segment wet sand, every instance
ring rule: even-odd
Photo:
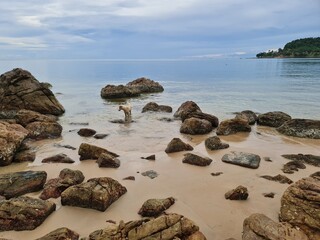
[[[282,194],[289,185],[258,178],[262,175],[273,175],[282,174],[281,167],[288,161],[280,156],[284,154],[295,154],[299,153],[320,155],[320,140],[301,139],[279,135],[273,128],[253,126],[252,132],[220,137],[222,141],[230,144],[230,148],[222,150],[210,151],[205,148],[204,141],[208,136],[216,135],[214,131],[210,134],[199,136],[184,135],[179,133],[180,121],[166,122],[157,119],[164,116],[169,117],[173,114],[146,113],[138,115],[134,118],[135,122],[130,124],[112,124],[101,117],[89,122],[89,126],[70,125],[71,120],[66,118],[60,120],[64,128],[62,138],[53,140],[46,140],[33,143],[37,150],[37,157],[34,163],[15,164],[0,169],[0,173],[22,170],[45,170],[48,174],[48,179],[57,177],[60,171],[64,168],[77,169],[82,171],[86,177],[85,181],[93,177],[102,177],[106,176],[114,178],[127,188],[128,192],[112,205],[104,212],[88,209],[60,205],[60,199],[53,200],[57,205],[57,210],[47,218],[43,224],[33,231],[16,231],[1,232],[0,237],[11,239],[36,239],[60,227],[67,227],[79,233],[81,237],[86,237],[92,232],[108,225],[107,220],[124,221],[139,219],[138,211],[144,201],[150,198],[164,198],[172,196],[176,199],[176,203],[166,211],[181,214],[193,220],[208,239],[225,239],[230,238],[241,239],[242,225],[244,219],[253,213],[263,213],[277,221],[280,205],[280,201]],[[117,169],[101,168],[92,160],[80,161],[76,150],[55,147],[54,143],[67,144],[78,148],[82,141],[103,147],[120,155],[121,166]],[[194,147],[193,153],[213,158],[212,165],[205,167],[199,167],[181,163],[184,152],[169,154],[164,152],[167,145],[173,137],[179,137]],[[234,165],[223,163],[220,158],[231,151],[240,151],[258,154],[261,158],[269,156],[272,162],[262,160],[258,169],[250,169]],[[224,193],[242,184],[249,189],[249,198],[245,201],[232,201],[224,199]],[[58,153],[65,153],[77,162],[73,164],[41,164],[41,159]],[[85,138],[78,136],[76,130],[82,127],[94,128],[99,133],[106,133],[111,134],[104,139]],[[320,169],[307,164],[307,168],[286,176],[295,181],[307,176]],[[160,174],[155,180],[142,176],[141,171],[154,170]],[[152,154],[156,154],[156,160],[152,162],[141,158]],[[275,192],[275,198],[264,198],[263,193]],[[135,181],[121,179],[131,175],[136,177]],[[211,172],[224,172],[219,176],[211,176]],[[40,193],[33,193],[29,196],[37,197]]]

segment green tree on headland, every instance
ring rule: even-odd
[[[274,51],[270,51],[258,53],[256,56],[258,58],[320,58],[320,37],[316,38],[307,38],[295,40],[290,42],[285,45],[283,49],[279,48],[278,50]]]

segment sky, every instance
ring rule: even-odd
[[[236,57],[254,57],[256,53],[272,49],[283,48],[284,44],[296,39],[308,37],[320,37],[320,0],[148,0],[17,0],[10,0],[0,2],[0,59],[174,59]]]

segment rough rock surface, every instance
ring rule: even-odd
[[[258,117],[257,123],[260,125],[272,127],[279,127],[287,121],[291,120],[291,116],[285,113],[279,111],[275,111],[273,112],[269,112],[262,114],[261,113]]]
[[[229,144],[221,142],[220,138],[216,136],[212,136],[214,137],[210,137],[205,140],[205,144],[206,148],[211,149],[209,150],[214,150],[225,149],[229,147]]]
[[[61,136],[62,131],[62,127],[59,123],[55,122],[32,122],[26,126],[26,128],[29,132],[28,137],[30,138],[39,140],[40,139],[53,138],[57,138]]]
[[[101,211],[105,211],[110,205],[127,192],[127,189],[123,186],[117,181],[111,178],[107,177],[103,177],[99,178],[93,178],[88,180],[87,182],[72,186],[65,190],[61,195],[61,201],[62,205],[77,206],[77,207],[90,208],[95,209]]]
[[[42,161],[42,163],[74,163],[75,161],[73,160],[65,154],[63,153],[59,153],[61,154],[57,154],[53,156],[45,158]]]
[[[119,168],[120,166],[120,160],[113,156],[107,153],[101,153],[97,161],[99,167],[112,168]]]
[[[236,114],[235,118],[238,119],[242,119],[246,120],[249,124],[250,125],[254,125],[258,118],[257,116],[253,111],[249,110],[246,110]]]
[[[183,103],[174,114],[174,117],[178,118],[182,118],[187,115],[194,112],[202,112],[200,108],[195,102],[191,101],[187,101]]]
[[[299,229],[293,228],[290,224],[284,223],[277,223],[272,220],[266,216],[262,214],[254,213],[244,220],[243,227],[243,231],[242,240],[308,240],[308,238],[303,232],[298,230]]]
[[[264,175],[260,177],[271,181],[273,181],[278,182],[282,184],[289,184],[293,183],[293,181],[287,177],[283,175],[279,174],[275,176]]]
[[[212,161],[213,160],[207,157],[203,157],[190,153],[186,153],[188,154],[185,154],[183,159],[182,161],[183,163],[187,163],[192,165],[201,166],[207,166],[211,164]]]
[[[61,115],[65,112],[64,108],[58,101],[55,97],[51,90],[47,88],[44,84],[42,84],[29,72],[20,68],[16,68],[11,71],[6,72],[0,76],[0,110],[15,110],[26,109],[31,110],[45,114]]]
[[[184,216],[171,213],[173,214],[162,215],[154,219],[145,218],[141,220],[132,221],[125,223],[122,222],[118,225],[111,225],[104,229],[95,231],[89,235],[89,240],[99,240],[108,239],[119,240],[130,239],[134,240],[143,239],[161,239],[166,240],[175,239],[198,240],[206,240],[203,234],[199,233],[199,227],[195,223]]]
[[[182,124],[180,128],[180,132],[182,133],[194,135],[210,133],[213,129],[213,127],[210,121],[204,119],[200,119],[192,117],[185,120]]]
[[[142,77],[127,83],[127,85],[126,86],[131,88],[132,89],[137,91],[140,93],[150,93],[163,92],[164,90],[163,85],[162,87],[159,83],[147,78],[143,77]]]
[[[290,224],[303,230],[308,236],[310,240],[315,240],[320,239],[320,175],[316,174],[309,177],[301,179],[290,186],[287,189],[284,193],[281,199],[281,204],[280,215],[279,217],[281,221],[290,223]]]
[[[305,169],[306,167],[304,163],[298,160],[294,160],[292,161],[287,162],[289,163],[284,164],[282,171],[285,173],[290,174],[294,173],[294,171],[298,171],[300,169]]]
[[[79,238],[79,234],[67,228],[63,227],[61,228],[59,228],[51,232],[40,238],[36,239],[37,240],[78,240]]]
[[[147,112],[153,111],[154,112],[166,112],[171,113],[172,111],[172,107],[165,105],[158,105],[158,104],[154,102],[150,102],[148,103],[143,107],[142,112],[142,113]]]
[[[20,196],[20,197],[7,200],[0,201],[0,231],[7,231],[14,230],[18,231],[25,230],[32,230],[41,225],[46,218],[54,211],[55,211],[56,205],[50,201],[46,201],[25,196]]]
[[[106,153],[114,157],[119,157],[119,155],[115,153],[111,152],[106,149],[93,145],[85,143],[82,143],[79,148],[78,153],[80,156],[80,160],[86,160],[90,159],[93,160],[97,160],[100,156],[102,153]]]
[[[153,170],[149,170],[141,173],[142,176],[146,176],[150,178],[150,179],[154,179],[154,178],[158,177],[159,174],[155,171]]]
[[[320,167],[320,156],[318,156],[310,154],[285,154],[281,156],[287,159],[299,161],[306,164],[313,165],[313,166]]]
[[[225,198],[231,200],[245,200],[247,199],[249,195],[248,190],[246,187],[240,185],[236,188],[231,190],[226,193],[225,194]]]
[[[250,132],[251,130],[251,128],[247,121],[242,119],[238,119],[234,118],[235,119],[230,119],[222,121],[218,127],[216,133],[218,135],[227,135],[234,134],[240,132]]]
[[[83,137],[90,137],[96,134],[96,131],[94,129],[86,128],[82,128],[77,132],[78,134],[79,135]]]
[[[122,85],[117,85],[119,86],[113,85],[108,85],[101,89],[101,93],[100,94],[102,98],[110,99],[119,98],[125,98],[136,97],[140,95],[140,93],[138,90],[130,88],[130,87]]]
[[[320,139],[320,120],[300,119],[293,119],[286,122],[279,127],[278,126],[277,131],[285,135],[303,138]]]
[[[0,195],[4,196],[7,199],[25,194],[25,193],[34,192],[41,190],[46,181],[47,175],[47,173],[43,171],[25,171],[23,172],[18,172],[2,174],[0,176]]]
[[[194,118],[207,120],[208,121],[211,123],[214,128],[219,126],[219,120],[216,116],[209,114],[201,112],[199,112],[195,111],[197,112],[193,112],[186,114],[185,114],[181,116],[182,120],[183,121],[187,120],[186,119],[194,117]]]
[[[14,157],[13,162],[19,163],[24,162],[33,162],[35,160],[36,156],[36,152],[33,150],[23,150],[25,151],[20,151],[15,154]]]
[[[16,113],[15,118],[16,122],[20,124],[25,127],[29,124],[33,122],[55,122],[59,119],[55,116],[51,115],[46,115],[30,110],[23,109],[21,110],[20,110]]]
[[[261,159],[259,155],[254,154],[250,153],[238,152],[233,151],[229,154],[225,154],[222,158],[223,163],[224,162],[233,164],[249,168],[251,168],[255,169],[259,167],[260,161]]]
[[[172,205],[175,203],[175,199],[172,197],[168,197],[170,198],[160,199],[150,199],[144,202],[138,213],[139,214],[144,217],[155,217],[160,215],[161,214]]]
[[[193,149],[194,148],[190,145],[185,143],[179,138],[173,138],[167,146],[167,148],[165,150],[166,153],[170,153],[182,151],[192,151]]]

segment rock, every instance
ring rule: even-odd
[[[127,86],[121,85],[116,86],[114,85],[108,85],[101,89],[101,93],[100,94],[102,98],[108,99],[121,98],[125,98],[136,97],[140,95],[140,92],[136,89],[131,88]]]
[[[65,154],[61,153],[59,154],[57,154],[53,156],[45,158],[40,162],[44,163],[74,163],[75,161],[73,160]]]
[[[269,157],[263,157],[263,159],[267,162],[272,162],[271,158]]]
[[[62,127],[59,123],[55,122],[32,122],[26,126],[26,128],[29,132],[28,137],[34,139],[38,140],[42,139],[51,138],[57,138],[61,136],[62,131]]]
[[[27,193],[34,192],[41,190],[46,181],[47,175],[47,173],[43,171],[25,171],[23,172],[18,172],[2,174],[0,176],[0,195],[5,196],[7,200],[8,199],[10,198],[19,196]]]
[[[214,172],[216,173],[211,173],[212,176],[218,176],[224,173],[222,172]]]
[[[295,161],[291,161],[285,164],[284,165],[282,171],[285,173],[291,174],[295,172],[293,171],[298,171],[298,169],[305,169],[306,167],[302,162],[298,160],[293,160]]]
[[[62,105],[58,101],[55,97],[51,90],[42,84],[29,72],[20,68],[16,68],[11,71],[5,73],[0,76],[0,110],[15,110],[26,109],[38,112],[43,114],[62,115],[65,111]]]
[[[285,154],[281,156],[287,159],[303,162],[303,163],[311,165],[318,167],[320,167],[320,156],[318,156],[310,154]]]
[[[51,179],[44,185],[44,189],[39,197],[44,200],[51,198],[57,198],[61,196],[61,193],[71,186],[82,183],[85,177],[84,176],[82,172],[78,170],[73,170],[66,168],[61,171],[58,178]]]
[[[182,116],[182,121],[185,121],[186,119],[194,117],[194,118],[207,120],[208,121],[211,123],[214,128],[219,126],[219,121],[217,117],[213,115],[205,113],[199,112],[192,112]]]
[[[234,118],[234,119],[225,120],[221,122],[217,129],[216,134],[219,135],[227,135],[234,134],[240,132],[250,132],[251,130],[251,128],[247,121],[242,119],[238,119]]]
[[[238,152],[233,151],[229,154],[225,154],[222,158],[223,163],[224,162],[233,164],[249,168],[257,169],[259,167],[260,161],[261,159],[259,155],[254,154],[250,153]]]
[[[25,196],[21,196],[13,199],[0,201],[0,231],[8,231],[13,230],[17,231],[28,230],[32,230],[36,228],[43,223],[46,218],[54,211],[55,211],[56,205],[50,201],[46,201]]]
[[[287,184],[285,183],[289,184],[293,183],[293,181],[285,176],[280,174],[279,174],[275,176],[271,176],[265,175],[259,177],[272,181],[275,181],[283,184]]]
[[[180,128],[180,132],[182,133],[194,135],[201,134],[205,134],[211,132],[213,129],[212,123],[204,119],[193,118],[193,117],[185,120],[182,124]]]
[[[271,192],[269,193],[263,193],[263,196],[269,198],[274,198],[275,194],[276,193]]]
[[[4,122],[0,122],[0,166],[6,166],[11,164],[13,160],[15,153],[19,150],[20,146],[25,138],[27,137],[28,133],[29,132],[20,125],[16,124],[11,124]]]
[[[158,104],[154,102],[150,102],[144,106],[142,110],[142,113],[151,111],[156,112],[164,112],[171,113],[172,111],[172,107],[164,105],[158,105]]]
[[[191,101],[187,101],[183,103],[174,114],[174,117],[177,118],[182,118],[187,115],[194,112],[202,112],[200,108],[195,102]]]
[[[225,149],[229,147],[229,144],[223,143],[221,141],[219,137],[215,136],[211,137],[210,137],[205,140],[205,144],[206,148],[211,149],[209,150],[214,150]]]
[[[249,110],[246,110],[236,114],[235,118],[238,119],[242,119],[246,120],[249,124],[250,125],[254,125],[258,118],[257,116],[253,111]]]
[[[226,193],[225,194],[225,198],[231,200],[245,200],[247,199],[249,194],[248,193],[248,189],[245,187],[240,185],[236,188],[231,190]]]
[[[79,148],[78,153],[80,156],[80,160],[89,160],[87,159],[97,160],[100,156],[102,153],[106,153],[114,157],[119,157],[119,155],[115,153],[111,152],[106,149],[93,145],[85,143],[82,143]]]
[[[55,116],[51,115],[45,115],[34,111],[22,109],[23,110],[19,110],[15,116],[15,121],[25,127],[29,124],[33,122],[57,122],[58,120],[59,119]]]
[[[109,134],[95,134],[94,137],[96,139],[102,139],[106,138]]]
[[[81,129],[77,132],[78,134],[79,135],[83,137],[90,137],[96,134],[96,131],[92,129],[87,128],[83,128]]]
[[[74,150],[78,149],[72,146],[67,144],[68,145],[58,143],[54,143],[53,145],[54,147],[65,148],[73,150]]]
[[[37,240],[78,240],[79,238],[79,234],[67,228],[63,227],[55,230],[40,238],[36,239]]]
[[[20,151],[14,155],[13,162],[19,163],[24,162],[33,162],[35,160],[36,156],[36,154],[34,150],[23,150],[25,151]]]
[[[154,154],[146,157],[140,157],[143,159],[150,160],[154,160],[152,161],[156,160],[156,156]]]
[[[141,173],[142,176],[146,176],[152,179],[156,178],[159,174],[155,171],[153,170],[149,170]]]
[[[285,113],[279,111],[275,111],[273,112],[269,112],[262,114],[261,113],[258,117],[257,123],[260,125],[272,127],[279,127],[284,123],[287,121],[291,120],[291,116]]]
[[[135,177],[133,176],[129,176],[122,179],[125,180],[130,180],[135,181]]]
[[[280,214],[279,219],[284,222],[288,222],[295,227],[299,228],[304,231],[310,240],[315,240],[320,239],[320,178],[314,177],[308,177],[300,180],[296,182],[287,188],[283,195],[281,199],[281,203]]]
[[[90,124],[87,122],[71,122],[68,124],[73,125],[78,125],[83,126],[87,126]]]
[[[192,165],[201,166],[207,166],[211,164],[212,160],[212,159],[205,157],[207,158],[201,157],[199,156],[191,153],[187,153],[182,161],[183,163],[187,163]]]
[[[172,205],[175,203],[175,199],[172,197],[168,197],[170,198],[162,199],[150,199],[144,202],[138,213],[139,214],[144,217],[156,217],[160,215],[161,214]]]
[[[99,167],[112,168],[119,168],[120,166],[120,160],[107,153],[101,153],[97,161]]]
[[[198,234],[199,228],[194,222],[183,216],[178,214],[170,213],[172,214],[162,215],[153,219],[144,218],[144,219],[134,221],[130,221],[126,223],[121,222],[119,225],[109,225],[107,228],[95,231],[89,235],[89,240],[94,240],[111,239],[115,240],[130,239],[160,239],[175,239],[198,240],[205,240],[206,238],[200,232]],[[191,238],[195,233],[199,238]]]
[[[277,128],[277,131],[285,135],[303,138],[320,139],[320,120],[300,119],[293,119],[288,121],[287,121]]]
[[[170,153],[182,151],[192,151],[193,149],[194,148],[190,145],[185,143],[179,138],[173,138],[167,146],[167,148],[165,150],[166,153]]]
[[[174,120],[174,119],[166,117],[163,117],[158,119],[159,121],[168,122],[173,122]]]
[[[93,209],[101,211],[105,211],[110,205],[127,192],[127,189],[123,186],[117,181],[111,178],[107,177],[103,177],[99,178],[93,178],[88,180],[87,182],[72,186],[65,190],[61,195],[61,201],[62,205],[66,205]]]
[[[255,213],[250,216],[244,220],[243,227],[243,232],[242,239],[245,240],[308,240],[307,236],[303,232],[298,230],[299,229],[293,228],[290,224],[284,223],[277,223],[272,220],[263,214]]]
[[[129,87],[129,88],[139,92],[140,93],[150,93],[163,92],[164,90],[163,85],[162,87],[159,83],[147,78],[143,77],[142,77],[128,83],[127,84],[126,86]]]

